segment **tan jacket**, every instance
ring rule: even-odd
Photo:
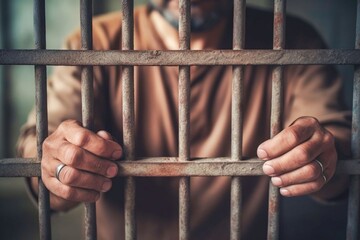
[[[178,136],[178,67],[135,67],[136,156],[143,157],[177,156]],[[193,66],[191,72],[191,157],[215,157],[230,156],[231,110],[231,88],[232,66]],[[349,113],[345,111],[340,99],[340,90],[341,84],[336,73],[332,67],[324,66],[291,66],[285,68],[285,102],[284,127],[300,116],[315,116],[326,126],[331,128],[339,143],[348,143],[350,136]],[[178,180],[167,178],[137,178],[137,199],[138,239],[178,239]],[[192,239],[229,239],[230,185],[230,177],[192,177],[191,182],[191,215]],[[257,145],[269,138],[272,66],[247,66],[245,71],[244,124],[243,146],[245,157],[255,157]],[[95,130],[104,129],[112,133],[121,144],[122,138],[122,117],[121,68],[117,66],[98,66],[94,68],[95,108]],[[48,83],[49,132],[53,131],[61,121],[68,119],[81,119],[80,74],[78,67],[60,67],[56,68]],[[268,177],[243,177],[243,228],[245,239],[265,239],[267,216],[267,199]],[[97,215],[99,239],[123,239],[123,192],[122,179],[116,179],[111,191],[103,195],[97,203]],[[272,48],[272,14],[248,9],[246,40],[246,48],[253,49]],[[94,23],[94,50],[121,49],[121,17],[118,12],[97,18]],[[163,50],[165,45],[160,37],[155,33],[153,24],[149,19],[149,12],[143,7],[135,10],[135,49],[158,49]],[[287,22],[287,48],[323,48],[324,44],[310,26],[294,18],[289,18]],[[20,153],[25,147],[35,147],[34,134],[35,118],[32,112],[23,130],[19,145]],[[70,49],[78,49],[80,36],[76,32],[68,41],[66,47]],[[230,49],[232,36],[230,32],[223,37],[220,49]],[[230,22],[228,29],[232,29]]]

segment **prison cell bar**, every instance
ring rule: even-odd
[[[112,66],[116,65],[129,66],[189,66],[194,65],[213,66],[217,65],[221,66],[226,65],[296,65],[300,64],[307,65],[335,65],[349,65],[360,64],[360,50],[338,49],[293,50],[286,50],[190,50],[136,50],[134,51],[94,50],[85,51],[81,50],[0,50],[0,65],[49,65],[80,66],[95,65]]]
[[[134,66],[122,66],[122,78],[123,110],[123,139],[125,155],[125,159],[132,160],[135,158],[135,136],[134,113]],[[130,176],[125,179],[124,193],[125,229],[125,240],[135,240],[136,238],[135,200],[136,182],[134,177]],[[134,24],[133,17],[133,0],[122,0],[122,12],[123,16],[122,21],[122,50],[133,50],[134,45],[133,28]]]
[[[10,107],[10,95],[11,91],[10,76],[10,67],[0,66],[0,97],[1,95],[0,104],[0,125],[1,123],[0,130],[2,133],[0,137],[0,151],[3,156],[9,156],[11,147],[10,146],[10,141],[8,141],[8,136],[10,136],[10,128],[7,126],[10,126],[10,117],[4,117],[7,116],[12,116],[12,110]],[[10,5],[8,1],[0,1],[0,30],[2,33],[0,37],[0,47],[6,49],[11,49],[12,45],[10,40],[8,36],[12,35],[11,34],[11,30],[9,26],[9,22],[10,16],[9,9]]]
[[[359,211],[359,201],[360,195],[359,191],[360,183],[360,175],[354,175],[350,177],[349,196],[348,204],[347,227],[347,240],[353,240],[358,239],[358,233]],[[353,158],[356,158],[360,156],[360,131],[359,127],[360,123],[360,65],[355,65],[354,77],[353,86],[353,94],[352,127],[352,133],[351,146],[352,150]],[[355,49],[360,49],[360,0],[358,0],[357,3],[356,34],[355,43]]]
[[[243,85],[244,67],[240,65],[236,66],[233,66],[232,93],[232,110],[231,117],[232,115],[231,125],[232,123],[231,132],[231,161],[240,161],[242,158],[242,146],[243,124]],[[240,177],[232,177],[231,183],[230,224],[230,240],[237,240],[241,239],[241,228],[242,196],[242,186]],[[245,10],[246,0],[234,0],[233,19],[233,50],[239,50],[244,49],[245,43]]]
[[[188,161],[190,158],[190,108],[189,104],[190,100],[190,66],[179,66],[179,100],[179,161]],[[184,177],[179,179],[179,240],[186,240],[190,238],[190,197],[190,178]],[[190,0],[180,0],[179,3],[179,50],[190,50]]]
[[[35,65],[35,85],[36,95],[35,97],[36,113],[37,153],[38,159],[42,160],[42,144],[48,134],[47,106],[46,69],[46,65]],[[49,190],[48,192],[40,177],[39,180],[39,199],[38,203],[39,213],[39,219],[40,239],[44,240],[47,239],[51,239],[50,205]],[[45,15],[45,0],[34,0],[34,18],[35,40],[35,49],[46,49]]]
[[[93,67],[89,65],[82,68],[81,77],[82,119],[83,126],[88,129],[93,130],[94,109],[93,94]],[[81,38],[81,50],[92,50],[92,0],[80,0],[80,16]],[[96,207],[95,203],[84,203],[85,209],[84,223],[85,231],[85,240],[95,240],[97,232],[96,225]]]
[[[354,78],[354,83],[356,84],[354,88],[358,89],[359,88],[358,84],[359,80],[359,74],[358,67],[356,67],[356,70]],[[353,146],[356,146],[352,148],[355,149],[360,145],[355,141],[358,141],[359,138],[354,136],[357,136],[357,132],[353,130],[353,145]],[[358,103],[358,90],[357,90],[355,91],[354,92],[354,103]],[[357,118],[358,112],[358,111],[354,106],[354,113],[355,111],[354,118],[356,118],[357,119],[356,121],[352,121],[356,124],[358,119],[358,116]],[[44,65],[45,69],[44,67],[41,71],[39,70],[39,72],[43,72],[41,73],[39,73],[42,77],[36,78],[39,79],[43,78],[44,74],[43,75],[44,71],[46,74],[46,68]],[[36,70],[36,76],[38,76],[38,72],[38,70]],[[355,199],[352,197],[350,197],[350,201],[354,201],[351,199]],[[357,223],[354,221],[348,221],[351,223]],[[45,111],[44,111],[42,111],[43,114],[44,112],[46,117],[46,113]],[[39,97],[41,93],[42,92],[40,90],[39,93]],[[45,82],[43,81],[37,81],[37,83],[40,82]],[[355,179],[359,179],[357,175]],[[41,97],[40,97],[39,99],[45,99]],[[352,209],[352,213],[354,211],[353,207]],[[358,4],[358,10],[359,8],[359,2]],[[358,44],[356,48],[360,48],[358,46]],[[44,134],[44,131],[42,131],[42,134]],[[356,180],[355,183],[359,181],[357,180]],[[356,229],[356,224],[354,224],[355,227]],[[39,66],[36,66],[37,69]],[[34,11],[35,13],[38,11]],[[40,68],[38,68],[41,69],[41,65]],[[47,121],[46,118],[45,121]],[[42,126],[42,124],[39,125]],[[357,205],[358,204],[354,205],[357,206]],[[350,206],[349,209],[351,209]],[[39,14],[34,14],[37,15]],[[359,28],[358,26],[357,29]],[[41,121],[44,119],[40,120]],[[45,126],[47,125],[46,123]],[[42,207],[40,210],[41,211]],[[358,30],[357,32],[359,32]],[[41,88],[39,89],[41,90]],[[358,192],[358,188],[357,191]],[[358,195],[358,193],[356,194]],[[48,229],[50,229],[49,227]],[[351,237],[350,239],[352,239]],[[359,17],[359,14],[358,15]],[[45,88],[46,90],[46,87]],[[46,100],[46,97],[45,98]],[[355,104],[354,105],[355,107]],[[41,136],[41,133],[40,134]],[[45,211],[46,213],[46,210]],[[350,214],[349,215],[350,217]],[[348,226],[349,228],[349,225]],[[50,232],[51,234],[51,231]]]
[[[273,70],[272,77],[272,89],[271,112],[271,137],[275,136],[281,129],[283,102],[283,66],[275,66]],[[267,236],[268,240],[275,240],[279,238],[279,202],[280,198],[279,189],[270,182],[269,189],[268,219],[268,232]],[[273,50],[282,50],[285,46],[285,23],[286,21],[285,16],[286,0],[274,0],[274,21],[273,44]]]
[[[118,177],[125,177],[131,176],[142,177],[161,177],[204,176],[258,176],[263,175],[262,166],[264,161],[257,159],[248,159],[245,161],[232,161],[230,157],[192,159],[189,161],[179,161],[179,157],[163,157],[161,158],[142,158],[135,161],[120,161],[116,162],[119,168]],[[0,160],[0,177],[40,177],[40,161],[36,159],[26,158],[8,158]],[[338,162],[336,170],[336,175],[360,175],[360,159],[345,159]]]
[[[188,65],[270,65],[317,64],[324,64],[328,65],[339,64],[360,64],[360,50],[333,49],[321,50],[322,49],[306,50],[283,50],[279,51],[265,50],[249,50],[235,51],[217,50],[191,51],[161,51],[157,50],[149,51],[122,51],[120,54],[119,51],[91,51],[69,50],[6,50],[2,49],[0,52],[0,64],[5,65],[100,65],[159,65],[163,66]]]

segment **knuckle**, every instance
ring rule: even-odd
[[[50,176],[47,171],[47,169],[42,163],[41,166],[41,170],[40,168],[41,174],[41,178],[45,185],[47,184],[48,180],[50,177]]]
[[[100,141],[98,141],[97,148],[96,150],[98,155],[101,156],[105,156],[110,157],[108,152],[109,151],[109,147],[112,147],[108,145],[105,141],[100,139]]]
[[[49,153],[51,154],[52,152],[57,151],[57,146],[59,145],[59,141],[52,135],[50,135],[43,141],[42,145],[43,155],[45,155]]]
[[[96,172],[100,172],[98,171],[102,172],[103,171],[100,171],[104,169],[103,165],[101,161],[96,161],[94,165]]]
[[[74,144],[81,147],[86,145],[90,140],[90,138],[89,134],[83,131],[79,131],[79,132],[74,133],[73,144]]]
[[[314,117],[310,116],[307,118],[308,123],[311,125],[320,125],[318,119]]]
[[[293,146],[291,145],[295,144],[301,140],[301,137],[299,132],[294,128],[289,128],[288,131],[288,136],[287,141],[288,145]]]
[[[41,170],[40,168],[41,175],[41,179],[45,184],[46,185],[49,181],[50,183],[50,180],[52,177],[47,170],[47,168],[42,165],[41,166]]]
[[[67,167],[62,170],[62,178],[61,180],[63,184],[70,185],[74,185],[74,183],[78,182],[80,177],[72,168],[68,167]]]
[[[97,171],[101,171],[101,170],[105,169],[103,162],[101,160],[97,160],[97,162],[96,160],[94,166]]]
[[[64,157],[65,157],[64,161],[65,161],[67,165],[73,166],[77,166],[82,160],[83,156],[83,150],[76,147],[72,145],[68,145],[65,151]]]
[[[72,125],[71,120],[66,120],[62,122],[61,122],[57,129],[57,131],[62,132],[67,130],[65,129],[68,129],[71,125],[71,123]]]
[[[50,149],[50,145],[51,147],[50,143],[49,138],[47,138],[43,141],[42,146],[43,151],[48,151],[46,150]]]
[[[65,199],[68,200],[76,201],[77,199],[77,194],[75,190],[70,187],[64,187],[60,192],[60,196]]]
[[[67,122],[68,120],[61,122],[57,128],[56,131],[60,131],[60,132],[64,130],[65,128],[66,130]]]
[[[43,160],[42,159],[40,167],[41,171],[41,176],[45,176],[44,175],[46,172],[45,161]]]
[[[63,129],[67,129],[69,127],[73,125],[80,125],[80,123],[76,120],[72,119],[68,119],[64,121],[58,126],[61,127]]]
[[[319,181],[316,181],[309,185],[309,191],[311,192],[315,192],[321,189],[322,185],[323,184]]]
[[[335,144],[335,139],[333,135],[329,132],[327,132],[324,136],[323,140],[324,144],[329,145],[327,146],[331,146]]]
[[[303,147],[302,146],[298,146],[296,149],[296,161],[301,164],[304,163],[308,162],[310,157],[310,153]]]
[[[320,172],[319,168],[316,163],[312,163],[314,164],[309,164],[305,166],[305,170],[304,168],[306,174],[312,179],[316,179],[320,174]]]

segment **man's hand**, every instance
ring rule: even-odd
[[[265,174],[271,176],[271,180],[274,185],[280,187],[280,193],[284,196],[298,196],[312,193],[321,189],[333,176],[336,168],[337,158],[337,154],[334,142],[334,138],[332,134],[321,126],[317,119],[310,117],[301,117],[288,127],[271,139],[266,141],[259,146],[257,150],[258,157],[266,161],[263,166],[263,170]]]
[[[104,131],[100,131],[96,134],[82,127],[80,123],[72,120],[69,120],[62,123],[43,143],[43,155],[41,164],[42,178],[43,182],[50,192],[58,198],[75,202],[93,202],[100,198],[100,192],[106,192],[111,188],[112,184],[111,178],[116,176],[118,171],[117,165],[109,160],[115,160],[120,158],[122,154],[122,149],[120,145],[113,141],[111,135]],[[59,173],[58,180],[56,176],[57,167],[61,164],[66,164]],[[55,205],[59,205],[59,200],[56,201]]]

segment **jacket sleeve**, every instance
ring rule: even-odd
[[[339,155],[340,158],[350,157],[351,119],[351,113],[347,108],[344,102],[342,87],[343,82],[334,66],[330,65],[297,65],[285,67],[284,73],[285,87],[284,112],[284,127],[289,126],[293,121],[302,116],[312,116],[317,118],[323,126],[330,130],[335,137]],[[292,49],[323,49],[327,48],[326,44],[314,27],[296,18],[290,18],[288,22],[292,29],[288,29],[287,40],[287,48]]]
[[[335,69],[331,66],[324,66],[315,65],[311,66],[292,66],[293,70],[285,71],[285,79],[288,81],[285,86],[286,91],[285,96],[285,116],[284,127],[289,126],[293,121],[302,116],[309,116],[316,117],[324,127],[325,127],[335,136],[340,158],[350,157],[351,118],[351,112],[347,110],[346,106],[343,102],[342,83]]]
[[[81,122],[82,117],[81,112],[81,66],[56,66],[48,79],[47,86],[48,130],[50,134],[55,131],[60,123],[68,119],[73,119]],[[108,117],[109,106],[108,93],[108,76],[105,66],[93,66],[93,73],[94,101],[94,109],[95,115],[94,120],[95,130],[104,129],[105,124],[104,122]],[[30,113],[26,122],[22,128],[20,134],[18,141],[17,150],[19,156],[32,157],[36,157],[36,139],[35,134],[36,122],[35,107]],[[107,30],[100,20],[94,20],[93,29],[93,45],[95,50],[107,50],[110,48],[111,38],[105,34]],[[65,41],[64,49],[69,50],[76,50],[81,49],[81,43],[80,31],[76,31]],[[118,33],[114,32],[112,38]]]
[[[47,98],[48,120],[48,128],[49,134],[53,132],[61,122],[67,119],[75,119],[81,122],[81,80],[80,82],[81,68],[74,66],[57,66],[47,81]],[[36,112],[34,107],[29,114],[26,122],[23,126],[21,130],[17,145],[18,155],[28,157],[36,157]],[[66,49],[74,48],[69,40],[66,45]]]

